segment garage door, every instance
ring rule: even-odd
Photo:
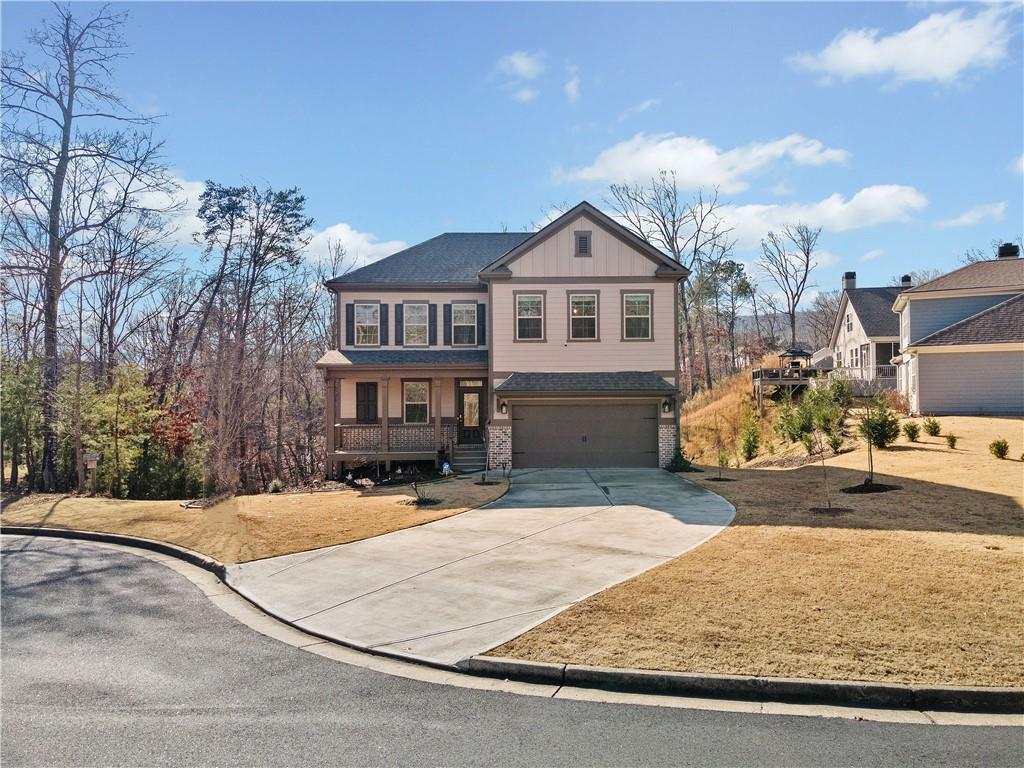
[[[930,353],[918,355],[918,381],[919,393],[918,408],[922,414],[969,414],[1024,415],[1024,353],[1011,351],[1001,352]]]
[[[518,468],[531,467],[658,467],[657,438],[658,413],[656,404],[581,404],[577,402],[536,404],[518,404],[512,406],[512,466]]]

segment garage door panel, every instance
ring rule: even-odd
[[[954,414],[1024,415],[1024,353],[1012,351],[1000,352],[952,353],[930,353],[919,355],[918,363],[919,410],[923,413],[939,415]]]
[[[526,404],[514,405],[512,411],[512,462],[515,467],[658,467],[657,440],[657,404],[584,404],[570,403]]]

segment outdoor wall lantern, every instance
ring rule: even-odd
[[[499,411],[502,415],[506,415],[508,412],[508,404],[504,401],[499,401]]]
[[[668,414],[672,412],[674,405],[674,398],[668,398],[663,401],[662,405],[662,409],[663,413]]]

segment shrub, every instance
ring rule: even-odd
[[[1001,460],[1006,458],[1009,450],[1009,445],[1007,440],[1000,438],[990,443],[989,448],[990,451],[996,458]]]
[[[844,411],[844,415],[853,406],[853,395],[851,386],[848,380],[841,379],[837,379],[830,382],[827,390],[832,401]]]
[[[744,421],[740,436],[740,451],[744,461],[749,462],[758,455],[761,439],[760,429],[756,419],[752,414],[748,414]]]
[[[728,468],[730,461],[729,453],[723,450],[718,452],[717,461],[719,468]]]
[[[902,432],[909,442],[915,442],[918,440],[920,433],[920,427],[915,421],[909,421],[902,425]]]
[[[941,435],[941,427],[940,422],[933,417],[927,417],[923,422],[923,428],[926,434],[933,437]]]
[[[958,437],[954,434],[946,434],[945,438],[947,446],[951,449],[955,449],[957,445]]]
[[[275,478],[269,483],[268,490],[269,493],[280,493],[283,491],[284,485],[282,481]]]
[[[801,440],[802,436],[812,431],[812,418],[808,409],[797,405],[787,400],[780,407],[775,427],[778,433],[783,439],[790,443],[794,443]]]
[[[812,456],[815,451],[815,443],[813,433],[806,433],[801,436],[800,440],[808,456]]]
[[[876,402],[873,406],[868,408],[858,424],[858,432],[870,445],[882,449],[887,448],[895,442],[899,435],[900,427],[897,417],[884,402]]]
[[[828,433],[827,438],[827,442],[829,447],[833,453],[838,454],[842,448],[844,443],[844,438],[842,432],[839,430],[833,430]]]
[[[671,472],[685,472],[691,470],[691,462],[684,454],[680,445],[677,441],[675,448],[675,452],[672,459],[667,468]]]
[[[910,412],[909,399],[905,396],[894,390],[884,390],[881,395],[882,402],[891,410],[905,414]]]

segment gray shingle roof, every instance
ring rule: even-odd
[[[453,349],[441,349],[419,350],[382,348],[384,349],[330,350],[317,362],[317,366],[340,365],[371,366],[386,366],[391,367],[445,365],[486,366],[488,354],[486,349],[459,350]]]
[[[479,283],[478,274],[480,270],[531,236],[530,232],[505,232],[501,233],[445,233],[328,281],[328,285],[341,285],[357,283],[398,284],[411,283]]]
[[[982,288],[998,288],[1002,287],[1017,288],[1024,286],[1024,259],[1016,258],[1007,258],[972,263],[905,291],[909,294],[943,290],[956,290]]]
[[[1024,342],[1024,292],[1012,298],[928,335],[916,342],[912,346],[933,346],[1006,343],[1011,342]]]
[[[630,372],[542,372],[514,373],[501,384],[495,387],[495,391],[507,394],[518,393],[547,394],[616,393],[659,393],[670,394],[675,392],[675,388],[654,372],[646,371],[634,371]]]
[[[893,304],[902,289],[898,287],[868,287],[846,289],[847,296],[868,337],[899,337],[899,316],[892,311]]]

